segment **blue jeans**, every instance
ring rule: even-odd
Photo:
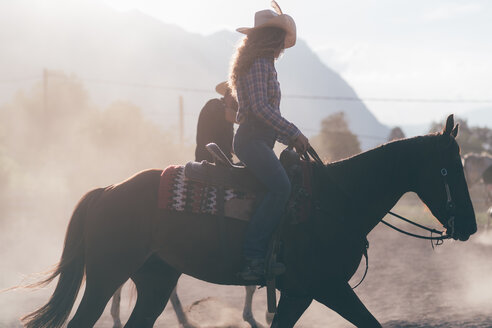
[[[247,229],[243,246],[243,256],[251,258],[265,258],[267,251],[269,242],[272,234],[280,222],[286,205],[290,195],[291,185],[288,177],[284,169],[279,160],[273,151],[276,136],[274,130],[264,124],[257,122],[245,122],[240,125],[234,138],[234,151],[237,156],[267,189],[266,193],[259,203],[250,221]]]

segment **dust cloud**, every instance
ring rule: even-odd
[[[184,163],[193,157],[193,145],[179,143],[177,131],[170,129],[164,130],[144,118],[140,108],[128,102],[119,101],[101,109],[93,103],[83,84],[75,77],[58,72],[63,78],[53,80],[46,98],[41,83],[26,91],[19,91],[11,101],[0,108],[0,290],[21,283],[23,275],[45,270],[58,261],[62,248],[65,231],[73,208],[80,197],[93,188],[118,182],[141,170],[152,167],[163,168],[170,164]],[[485,232],[486,220],[484,213],[479,212],[479,232],[466,243],[448,241],[432,251],[430,243],[400,235],[383,226],[378,226],[369,236],[369,273],[363,284],[357,289],[357,293],[372,313],[387,327],[492,327],[492,260],[492,234]],[[191,319],[207,327],[248,327],[242,321],[242,308],[244,300],[244,287],[214,286],[185,276],[180,280],[178,293]],[[11,291],[0,294],[0,327],[21,327],[18,318],[45,303],[53,290],[53,285],[39,291]],[[314,302],[299,322],[298,327],[352,327],[332,311]],[[396,211],[405,215],[421,218],[427,223],[435,222],[423,206],[413,196],[407,196],[398,205]],[[264,290],[259,290],[254,300],[253,312],[258,321],[265,326],[266,295]],[[179,327],[171,307],[169,305],[157,322],[156,327]],[[124,289],[121,308],[123,321],[130,315],[133,301],[128,286]],[[95,327],[110,327],[112,323],[108,307]],[[351,284],[357,283],[364,269],[363,262]]]
[[[62,248],[65,231],[73,209],[79,199],[90,190],[118,182],[142,170],[149,168],[164,168],[168,165],[184,163],[193,158],[193,146],[179,143],[177,130],[169,129],[165,131],[143,117],[141,109],[129,102],[117,101],[104,108],[100,108],[93,103],[83,84],[74,76],[68,76],[60,72],[52,72],[60,77],[51,81],[46,95],[40,82],[28,90],[21,90],[6,104],[0,107],[0,290],[20,283],[23,275],[47,270],[58,261]],[[0,326],[15,327],[19,317],[45,302],[49,296],[49,290],[35,293],[12,292],[0,294]]]

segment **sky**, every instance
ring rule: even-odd
[[[440,120],[449,113],[459,114],[466,111],[488,107],[492,109],[492,18],[492,0],[346,0],[318,1],[279,0],[280,7],[296,21],[298,37],[306,41],[325,63],[340,74],[355,90],[361,98],[448,99],[458,99],[491,100],[487,103],[457,103],[383,102],[367,101],[366,104],[382,123],[391,125],[402,124],[420,124],[426,122]],[[237,27],[252,26],[255,11],[271,8],[268,0],[227,1],[223,0],[195,0],[179,1],[145,0],[103,0],[106,4],[119,10],[139,10],[164,22],[178,25],[188,31],[206,35],[225,29],[233,31]]]

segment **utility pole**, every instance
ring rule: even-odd
[[[179,97],[179,137],[180,145],[182,146],[184,142],[184,114],[183,101],[183,97],[181,94]]]

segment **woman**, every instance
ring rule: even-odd
[[[222,82],[217,85],[215,90],[223,97],[219,99],[215,98],[208,101],[200,112],[197,125],[195,156],[195,161],[199,162],[205,160],[212,162],[214,161],[210,152],[206,149],[206,145],[212,142],[218,145],[230,161],[232,161],[232,145],[234,130],[233,126],[236,121],[237,109],[238,105],[229,88],[227,82]]]
[[[290,194],[290,182],[284,169],[273,151],[275,141],[293,145],[299,153],[304,153],[309,145],[308,139],[302,134],[296,126],[282,117],[279,109],[280,97],[280,89],[274,62],[286,48],[292,47],[296,40],[296,27],[292,18],[284,14],[276,7],[278,14],[270,10],[263,10],[255,14],[255,26],[251,28],[241,28],[236,30],[246,35],[237,49],[232,63],[229,81],[230,86],[238,101],[239,106],[237,120],[240,125],[234,138],[234,153],[266,187],[267,191],[250,220],[243,246],[245,265],[239,276],[246,280],[258,280],[265,274],[265,258],[270,238],[280,221]],[[282,264],[276,263],[274,271],[279,273],[285,270]]]

